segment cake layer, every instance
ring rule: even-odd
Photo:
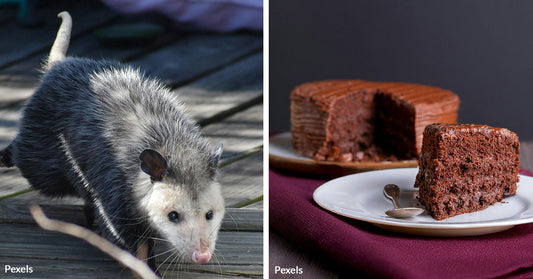
[[[295,88],[291,94],[291,130],[294,150],[299,154],[321,160],[346,161],[413,159],[417,157],[421,148],[423,130],[425,126],[435,122],[455,123],[460,99],[450,91],[434,87],[416,84],[393,82],[372,82],[357,80],[334,80],[305,83]]]
[[[519,157],[520,149],[517,135],[507,129],[490,127],[485,125],[461,124],[433,124],[425,127],[422,151],[419,161],[419,170],[414,187],[419,187],[419,201],[435,219],[440,220],[460,214],[481,210],[516,192],[520,162]]]

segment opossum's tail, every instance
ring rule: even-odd
[[[12,154],[10,148],[11,150],[12,145],[10,145],[4,149],[0,151],[0,167],[13,167],[14,165],[13,161],[12,160]]]
[[[60,13],[59,12],[58,17],[62,19],[62,22],[59,29],[52,47],[50,53],[46,66],[47,71],[49,69],[56,63],[63,60],[65,58],[66,54],[69,44],[72,26],[72,19],[69,13],[64,11]]]

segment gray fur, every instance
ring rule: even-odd
[[[209,259],[224,212],[220,187],[216,180],[218,160],[222,151],[221,146],[215,150],[200,134],[199,129],[187,115],[181,102],[159,81],[145,77],[140,71],[113,61],[98,61],[80,58],[61,58],[61,53],[52,60],[53,50],[45,73],[39,86],[24,108],[19,133],[10,145],[0,152],[0,167],[17,166],[33,187],[50,196],[60,197],[70,195],[82,197],[86,202],[88,216],[94,216],[101,233],[116,244],[135,253],[142,238],[149,242],[152,236],[160,233],[176,246],[189,245],[187,252],[194,261],[204,262]],[[168,212],[182,209],[187,222],[184,226],[168,220]],[[156,178],[149,176],[153,166],[164,168]],[[157,154],[157,156],[140,156],[144,150],[150,150],[147,154]],[[155,157],[161,162],[140,162]],[[199,239],[192,239],[195,232]],[[217,218],[211,217],[211,210]]]

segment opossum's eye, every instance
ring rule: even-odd
[[[168,214],[168,216],[169,220],[176,223],[180,221],[180,217],[178,213],[175,211],[173,211]]]
[[[211,220],[213,217],[213,211],[211,210],[207,212],[205,216],[206,218],[206,220]]]

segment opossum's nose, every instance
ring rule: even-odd
[[[199,253],[196,251],[194,251],[193,254],[193,261],[198,264],[203,264],[208,263],[211,257],[211,253],[209,251],[202,253],[201,252]]]

